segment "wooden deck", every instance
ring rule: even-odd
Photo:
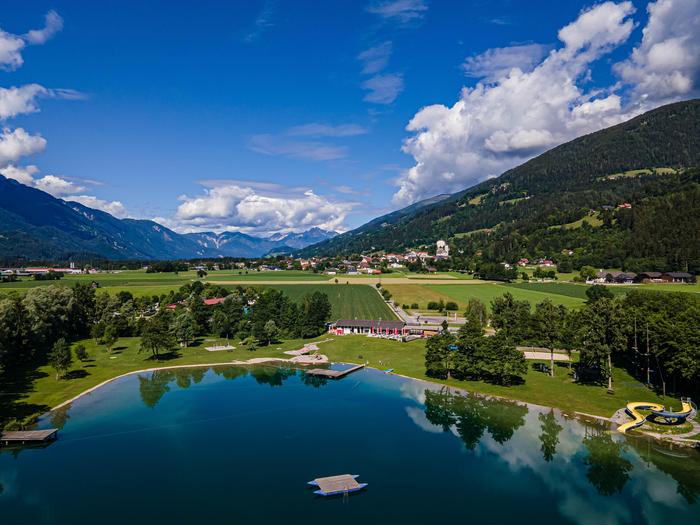
[[[30,431],[5,431],[0,434],[0,443],[7,445],[14,444],[22,444],[43,443],[55,440],[59,429],[55,429],[50,429]]]
[[[319,489],[326,493],[345,492],[356,490],[361,487],[360,485],[351,474],[346,474],[329,477],[319,478],[315,480],[318,485]]]
[[[319,369],[315,369],[309,370],[305,373],[312,375],[325,377],[333,379],[339,379],[348,375],[360,369],[364,368],[364,365],[357,365],[357,366],[344,370]]]

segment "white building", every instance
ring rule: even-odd
[[[438,240],[436,244],[436,259],[444,259],[449,258],[449,245],[443,240]]]

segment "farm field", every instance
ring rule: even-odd
[[[320,284],[301,284],[287,285],[269,285],[284,292],[295,302],[299,302],[304,295],[318,291],[327,294],[332,306],[332,321],[340,319],[375,319],[394,320],[396,316],[373,288],[367,285],[352,285],[340,284],[336,285]]]
[[[56,281],[40,281],[24,278],[20,281],[11,283],[0,283],[0,293],[14,291],[20,291],[39,286],[54,284],[65,286],[71,286],[79,282],[97,282],[101,289],[114,293],[125,290],[130,292],[136,296],[153,295],[159,295],[178,288],[184,284],[198,279],[196,272],[164,273],[147,273],[141,270],[94,274],[90,275],[67,275]],[[275,272],[271,271],[251,272],[247,274],[243,271],[235,270],[211,271],[203,281],[212,281],[224,284],[228,282],[281,281],[328,281],[328,276],[295,270]]]
[[[458,303],[460,311],[464,309],[470,298],[477,298],[488,305],[494,298],[501,296],[508,291],[517,299],[525,299],[533,303],[539,302],[548,297],[556,304],[562,304],[569,307],[581,305],[584,299],[556,293],[550,290],[545,291],[525,289],[510,286],[506,284],[494,283],[485,283],[466,286],[443,284],[404,284],[396,285],[386,284],[385,287],[392,293],[393,299],[397,304],[409,304],[418,303],[420,309],[426,309],[428,301],[453,301]],[[585,287],[583,289],[585,298]]]
[[[586,299],[586,291],[590,285],[561,282],[544,282],[540,283],[493,283],[473,284],[468,286],[445,284],[394,284],[386,283],[385,287],[392,293],[393,299],[398,305],[418,303],[421,310],[425,310],[429,301],[456,301],[461,311],[465,307],[470,298],[474,297],[480,299],[488,305],[493,299],[509,292],[517,299],[530,301],[533,305],[549,297],[555,304],[562,304],[568,307],[575,307],[581,305]],[[700,293],[700,285],[670,284],[666,285],[656,284],[648,285],[608,286],[612,293],[618,295],[627,293],[632,290],[639,289],[652,291],[671,292]]]

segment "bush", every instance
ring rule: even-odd
[[[438,310],[439,308],[439,303],[434,301],[430,301],[429,303],[428,301],[427,308],[429,310]]]
[[[445,309],[449,311],[454,311],[458,310],[458,306],[456,302],[450,301],[448,301],[445,305]]]
[[[410,308],[408,304],[402,304],[401,308],[404,310],[406,310]]]
[[[412,303],[410,307],[412,309],[419,309],[419,304],[417,303]]]

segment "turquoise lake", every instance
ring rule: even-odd
[[[267,367],[218,367],[142,373],[117,380],[74,403],[70,409],[42,419],[41,427],[60,426],[59,440],[45,448],[0,451],[0,524],[102,524],[259,523],[400,524],[459,523],[700,524],[700,456],[696,451],[668,448],[647,439],[627,438],[598,426],[566,418],[547,409],[465,395],[372,370],[363,370],[338,381],[322,381],[298,371]],[[362,493],[331,498],[316,497],[306,482],[315,478],[345,473],[357,474],[370,486]]]

